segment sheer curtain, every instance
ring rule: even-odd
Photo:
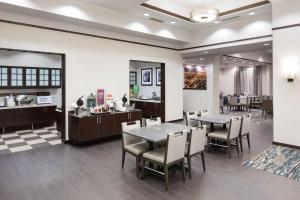
[[[254,69],[254,93],[259,96],[263,95],[262,94],[262,66],[255,66]]]
[[[238,67],[236,67],[234,73],[234,93],[240,95],[241,93],[241,85],[240,72],[240,68]]]
[[[244,94],[252,94],[254,91],[254,68],[252,67],[241,67],[240,71],[240,75],[241,91]]]
[[[246,94],[251,94],[262,95],[262,66],[256,66],[254,67],[237,67],[235,71],[234,78],[234,93],[240,95],[241,93]]]

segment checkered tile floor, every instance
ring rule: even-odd
[[[57,131],[55,127],[46,127],[46,128],[35,130],[31,130],[19,131],[11,133],[3,134],[0,135],[0,155],[2,154],[13,153],[43,147],[60,144],[62,143]]]

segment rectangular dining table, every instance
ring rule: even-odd
[[[226,125],[230,123],[230,119],[231,119],[237,116],[230,115],[216,114],[218,115],[214,115],[200,116],[191,118],[191,120],[193,120],[203,122],[210,123],[210,131],[214,131],[214,124],[218,124],[223,125],[223,128],[226,128]]]
[[[181,132],[185,131],[188,132],[190,131],[190,127],[183,125],[171,123],[162,123],[162,124],[150,127],[142,127],[137,129],[125,131],[127,134],[146,140],[149,144],[149,149],[152,150],[153,148],[153,144],[155,143],[159,143],[166,142],[168,134]]]

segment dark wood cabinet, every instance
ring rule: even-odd
[[[84,143],[85,142],[99,140],[115,136],[121,136],[122,130],[121,123],[126,122],[137,120],[142,120],[142,111],[133,111],[129,112],[102,114],[95,116],[95,115],[80,117],[76,116],[71,113],[69,115],[69,136],[71,143],[76,144]]]
[[[131,103],[135,103],[136,108],[142,110],[142,117],[149,118],[161,117],[161,118],[164,123],[165,119],[165,107],[164,109],[165,104],[161,102],[162,103],[158,103],[143,101],[131,101]]]
[[[40,107],[32,107],[16,108],[0,109],[0,128],[13,127],[40,124],[50,124],[55,122],[57,118],[57,114],[55,110],[57,106],[44,106]]]

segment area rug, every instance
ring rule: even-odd
[[[291,148],[274,145],[273,145],[258,155],[253,158],[242,163],[243,165],[251,167],[259,170],[266,171],[271,173],[289,178],[295,180],[299,181],[300,179],[300,150],[295,149]]]

